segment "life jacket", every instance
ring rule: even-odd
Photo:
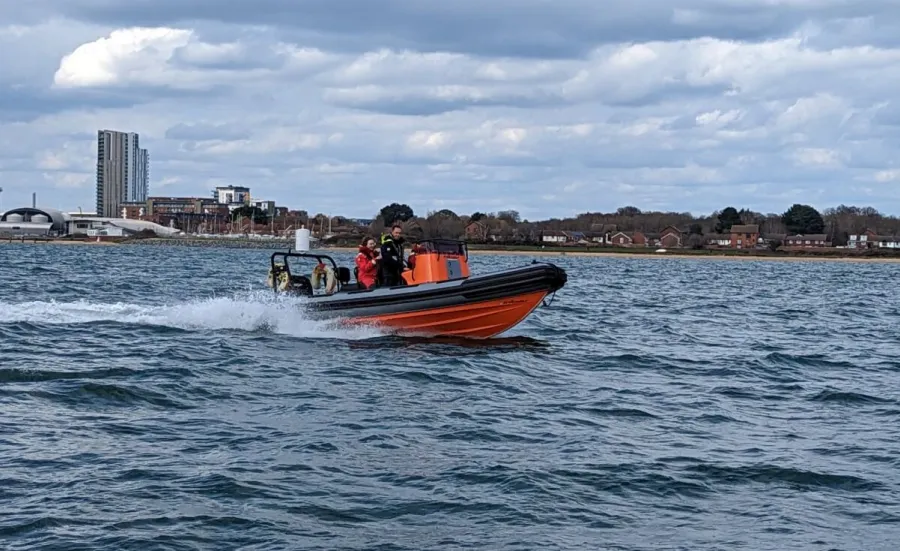
[[[381,237],[382,252],[382,256],[384,256],[384,245],[389,245],[396,253],[397,261],[402,265],[403,256],[403,252],[402,237],[400,242],[396,241],[390,234],[383,234]]]

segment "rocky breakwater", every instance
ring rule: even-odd
[[[187,247],[205,247],[259,249],[284,250],[293,246],[293,240],[274,239],[270,240],[256,239],[210,238],[187,238],[177,237],[165,238],[155,237],[157,238],[127,239],[119,242],[124,245],[176,246]]]

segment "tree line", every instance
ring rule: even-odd
[[[750,209],[731,206],[697,217],[688,212],[658,211],[644,211],[634,206],[619,207],[615,212],[588,212],[565,218],[553,218],[535,221],[522,220],[518,212],[511,210],[489,213],[458,214],[448,209],[427,212],[424,216],[418,216],[408,204],[393,203],[381,209],[372,225],[371,230],[378,232],[390,224],[416,222],[411,226],[424,237],[461,237],[471,222],[480,222],[474,229],[485,233],[507,238],[517,236],[526,239],[547,230],[590,232],[612,227],[620,231],[658,232],[669,225],[691,234],[699,236],[728,233],[734,224],[756,224],[763,235],[824,234],[836,245],[844,245],[851,234],[859,234],[869,229],[884,235],[900,235],[900,218],[882,213],[870,206],[861,207],[842,205],[820,211],[807,204],[794,204],[782,213],[761,213]]]

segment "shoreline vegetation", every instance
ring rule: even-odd
[[[752,260],[874,262],[900,263],[900,250],[871,249],[867,250],[830,248],[797,250],[741,249],[665,249],[661,251],[654,247],[568,246],[520,246],[476,245],[468,245],[470,255],[565,256],[576,257],[697,259],[738,260]],[[293,240],[225,239],[207,238],[153,237],[149,238],[115,238],[103,240],[63,238],[51,239],[46,238],[10,239],[0,240],[0,244],[40,244],[109,246],[128,245],[244,248],[278,250],[285,250],[293,246]],[[356,247],[327,246],[315,251],[352,253],[357,251]]]

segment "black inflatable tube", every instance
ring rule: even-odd
[[[567,274],[561,267],[548,263],[536,263],[525,267],[452,281],[337,293],[333,295],[321,295],[310,298],[308,304],[310,309],[324,313],[344,314],[354,316],[370,316],[474,303],[539,292],[554,293],[567,283]]]

